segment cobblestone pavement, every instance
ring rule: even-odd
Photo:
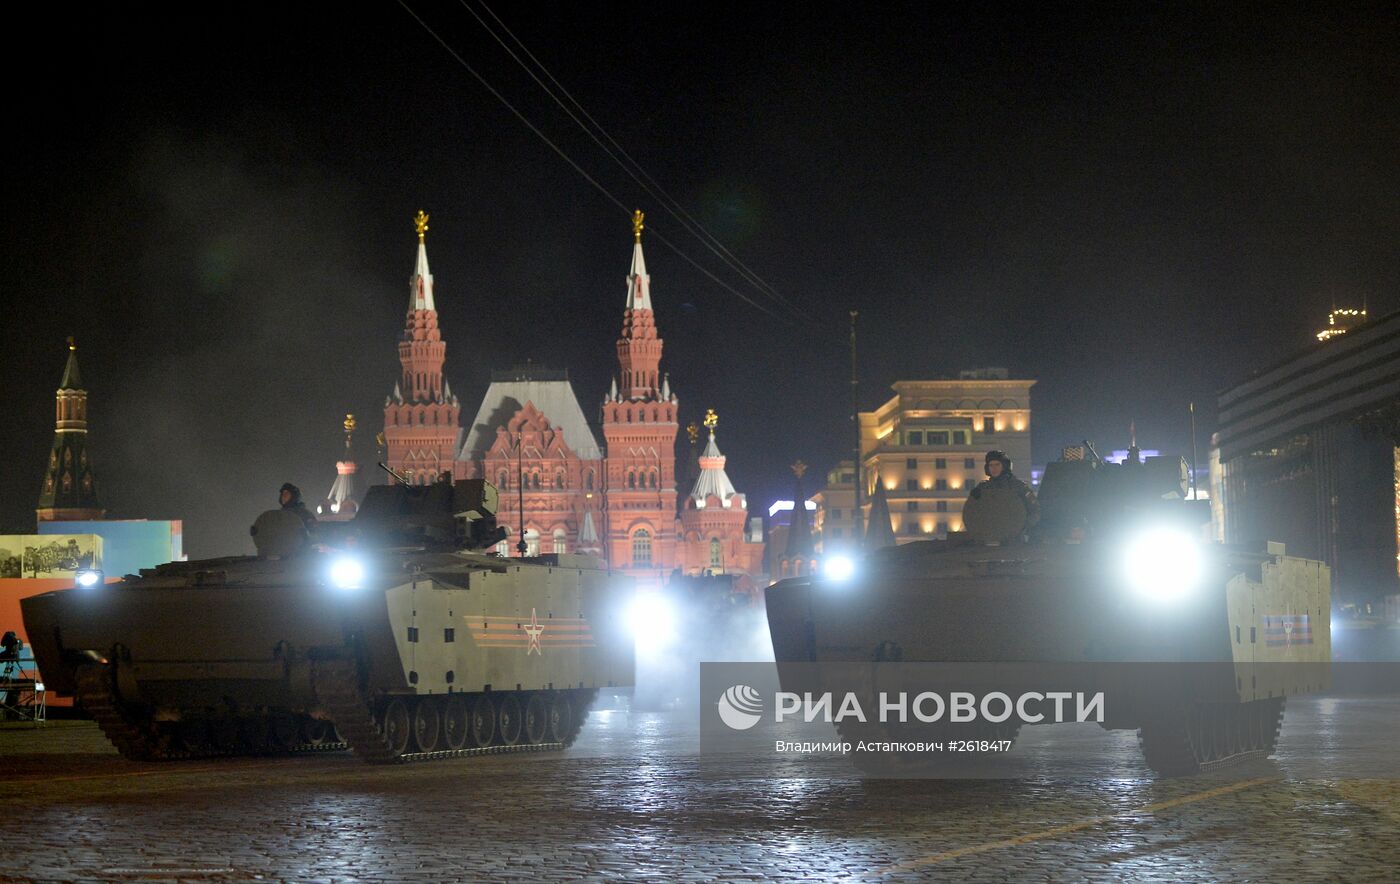
[[[1400,857],[1400,781],[1374,778],[1291,779],[1289,758],[1343,751],[1327,719],[1356,720],[1355,709],[1316,703],[1289,716],[1278,759],[1244,777],[1156,780],[1140,765],[1131,734],[1096,731],[1076,736],[1104,759],[1104,775],[1093,779],[1030,778],[987,781],[864,781],[842,765],[792,768],[788,773],[701,770],[693,730],[676,715],[597,711],[576,747],[561,755],[498,756],[388,767],[369,767],[342,753],[301,758],[138,764],[117,758],[90,723],[0,727],[0,879],[9,880],[705,880],[796,879],[1023,881],[1393,880]]]

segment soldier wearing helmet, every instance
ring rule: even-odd
[[[986,453],[984,471],[989,478],[977,484],[970,494],[970,499],[980,499],[983,493],[992,489],[1006,488],[1019,497],[1026,510],[1026,529],[1033,527],[1039,521],[1039,507],[1034,493],[1027,484],[1015,476],[1012,471],[1012,460],[1004,451],[992,450]]]

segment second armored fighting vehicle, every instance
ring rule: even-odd
[[[56,591],[24,600],[21,607],[36,659],[50,690],[74,694],[124,756],[144,760],[350,748],[366,761],[385,762],[526,749],[559,749],[574,741],[598,689],[633,684],[633,645],[624,610],[633,593],[632,580],[613,576],[590,557],[564,555],[510,560],[480,552],[498,541],[495,487],[478,480],[420,486],[372,486],[353,521],[318,525],[311,537],[299,517],[281,509],[262,514],[253,529],[259,555],[167,564],[112,583]]]
[[[967,532],[875,551],[844,581],[815,576],[785,580],[766,590],[767,613],[781,678],[786,663],[846,663],[893,663],[1006,664],[1008,674],[1068,673],[1107,693],[1105,728],[1137,729],[1146,762],[1161,774],[1189,774],[1268,754],[1275,748],[1286,696],[1325,687],[1330,653],[1330,572],[1322,562],[1288,556],[1280,543],[1243,548],[1207,542],[1208,502],[1188,500],[1186,463],[1180,458],[1148,458],[1145,463],[1104,464],[1088,448],[1089,457],[1049,464],[1040,489],[1040,523],[1028,526],[1028,509],[1019,495],[990,488],[963,511]],[[1015,719],[954,729],[959,736],[1010,742],[1020,728]],[[863,737],[918,736],[919,725],[869,722],[842,731]],[[947,735],[946,724],[923,731]],[[995,679],[995,665],[977,671]]]

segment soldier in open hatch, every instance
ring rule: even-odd
[[[287,510],[298,516],[303,522],[308,531],[314,531],[317,521],[315,517],[305,505],[298,487],[290,483],[284,483],[281,487],[279,493],[279,502],[283,510]]]
[[[991,450],[986,454],[984,471],[989,478],[977,484],[970,494],[970,499],[980,499],[983,494],[989,490],[1003,488],[1011,489],[1021,500],[1026,510],[1026,529],[1033,527],[1039,521],[1039,506],[1034,493],[1026,483],[1013,475],[1011,458],[1000,450]]]

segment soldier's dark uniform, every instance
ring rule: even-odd
[[[281,501],[281,508],[291,512],[301,518],[305,527],[309,533],[315,531],[317,521],[315,517],[304,504],[298,487],[290,483],[285,483],[279,491],[279,501],[283,494],[290,494],[289,500]]]
[[[1024,482],[1012,474],[1012,460],[1001,450],[992,450],[987,453],[984,463],[984,471],[990,477],[978,483],[970,493],[970,499],[979,499],[988,489],[1005,487],[1011,489],[1021,500],[1026,509],[1026,529],[1033,527],[1039,521],[1039,507],[1033,490]],[[998,475],[992,477],[990,464],[995,461],[999,461],[1003,468]]]

